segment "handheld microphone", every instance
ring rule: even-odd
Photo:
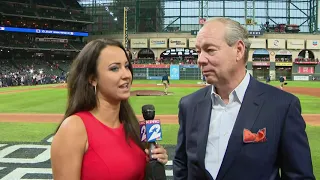
[[[140,123],[140,129],[141,141],[148,142],[149,155],[150,159],[149,163],[147,164],[146,171],[145,180],[166,180],[165,168],[164,165],[151,157],[152,155],[151,150],[156,148],[156,141],[158,140],[162,140],[162,133],[161,129],[160,120],[156,120],[154,119],[155,115],[155,108],[152,104],[148,104],[143,106],[142,107],[142,111],[143,117],[145,121]]]
[[[146,138],[146,142],[148,142],[149,149],[150,155],[150,159],[152,159],[151,156],[151,150],[155,148],[156,148],[156,141],[158,140],[162,140],[162,134],[161,129],[160,120],[156,120],[154,119],[155,115],[155,108],[153,105],[149,104],[142,106],[142,112],[145,122]]]

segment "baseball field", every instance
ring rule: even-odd
[[[67,90],[64,85],[58,84],[53,85],[13,87],[7,88],[0,88],[0,179],[8,180],[19,179],[52,179],[50,164],[50,144],[53,132],[62,118],[66,105]],[[168,91],[173,94],[166,96],[134,96],[130,97],[130,101],[139,119],[142,119],[141,112],[141,107],[145,104],[153,104],[156,109],[156,118],[160,119],[162,124],[163,140],[159,143],[164,145],[168,150],[170,160],[174,154],[174,145],[176,144],[178,127],[177,112],[178,114],[178,103],[181,97],[191,93],[205,86],[199,85],[197,81],[185,81],[181,80],[177,81],[172,80]],[[314,170],[316,177],[320,179],[320,82],[304,82],[294,81],[285,86],[284,90],[293,93],[300,99],[302,108],[302,113],[307,125],[307,131],[311,148]],[[136,80],[133,84],[132,90],[158,90],[162,91],[163,87],[156,84],[160,81],[144,80]],[[168,179],[172,176],[172,160],[166,166]],[[279,86],[279,82],[271,82],[271,85]]]

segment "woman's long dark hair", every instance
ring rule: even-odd
[[[97,39],[88,43],[81,51],[73,62],[71,66],[70,71],[68,78],[67,84],[68,90],[68,94],[67,107],[64,115],[64,119],[78,112],[85,111],[90,111],[97,107],[98,102],[95,93],[93,86],[89,82],[90,78],[98,76],[97,71],[97,62],[101,51],[108,46],[115,46],[121,48],[126,55],[127,59],[129,63],[129,70],[133,76],[133,68],[131,62],[125,49],[121,43],[117,41],[109,39]],[[127,100],[123,100],[120,104],[119,118],[124,127],[127,140],[130,138],[142,149],[145,148],[140,139],[139,125],[138,120],[131,106]]]

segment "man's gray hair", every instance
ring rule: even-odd
[[[212,22],[213,21],[217,21],[223,23],[226,27],[227,30],[225,34],[225,39],[226,43],[230,46],[232,46],[239,40],[243,41],[245,48],[244,61],[247,62],[248,60],[251,43],[249,40],[249,34],[246,28],[244,27],[238,22],[229,18],[223,17],[218,17],[216,18],[212,18],[206,21],[206,23]]]

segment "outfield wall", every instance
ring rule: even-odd
[[[247,70],[256,78],[260,80],[265,80],[266,76],[270,75],[272,80],[277,80],[281,76],[285,76],[288,80],[303,81],[320,81],[320,64],[305,64],[303,65],[290,62],[285,63],[269,62],[259,62],[258,66],[252,62],[247,62]],[[171,80],[202,80],[201,69],[196,65],[192,64],[188,65],[168,64],[133,64],[134,72],[134,79],[147,80],[161,80],[165,72],[169,75]],[[286,70],[285,68],[290,68],[290,70]]]
[[[151,80],[161,80],[165,72],[169,75],[171,80],[198,80],[202,79],[201,71],[198,67],[197,65],[181,65],[175,64],[171,65],[167,64],[133,64],[134,69],[134,73],[133,75],[134,79],[139,79],[144,80],[142,79]]]

